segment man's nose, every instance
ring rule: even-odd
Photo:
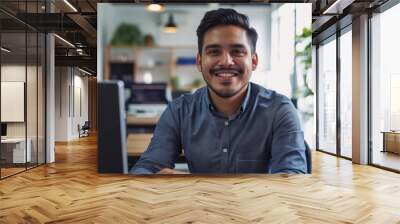
[[[225,52],[227,53],[223,53],[221,57],[220,63],[223,65],[233,65],[234,63],[233,57],[229,54],[231,53]]]

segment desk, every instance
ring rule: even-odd
[[[157,123],[160,117],[159,116],[153,117],[143,117],[131,115],[127,115],[127,123],[128,125],[132,125],[145,126],[143,125],[155,126]]]
[[[155,127],[160,117],[158,116],[153,117],[137,116],[127,114],[126,120],[127,122],[127,129],[128,133],[150,133],[154,132]]]
[[[128,136],[127,141],[127,147],[128,155],[137,157],[141,155],[147,148],[150,142],[153,135],[152,133],[140,133],[136,133],[129,131],[130,127],[150,127],[151,132],[153,130],[159,119],[159,116],[155,117],[143,117],[131,115],[127,115]]]
[[[135,133],[133,134],[129,134],[127,140],[127,148],[128,156],[135,157],[140,157],[147,148],[150,142],[153,135],[152,133]],[[185,162],[184,153],[182,153],[179,158],[177,162]]]
[[[147,148],[150,142],[153,135],[152,133],[137,133],[133,134],[129,134],[127,140],[127,146],[128,156],[135,156],[137,157],[141,155]]]
[[[32,143],[30,138],[24,139],[26,138],[8,138],[4,139],[1,139],[2,151],[2,156],[6,161],[8,163],[21,163],[30,162],[31,160],[31,145]],[[25,150],[25,144],[27,142],[26,152]],[[27,161],[24,160],[27,158]]]
[[[390,152],[400,154],[400,132],[395,132],[390,131],[386,132],[382,132],[383,134],[383,152]]]

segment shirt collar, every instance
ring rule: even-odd
[[[245,98],[244,99],[242,103],[240,109],[239,107],[239,112],[243,112],[245,110],[249,103],[250,98],[251,84],[249,81],[248,85]],[[207,86],[206,87],[206,98],[206,102],[209,108],[212,112],[217,112],[216,109],[213,104],[210,98],[209,94],[209,90]]]

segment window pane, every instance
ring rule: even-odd
[[[340,101],[340,109],[341,131],[341,155],[347,157],[352,158],[352,34],[351,30],[340,37]]]
[[[394,169],[400,170],[400,107],[399,103],[400,89],[400,64],[398,59],[400,50],[400,34],[396,28],[400,19],[400,3],[392,8],[380,14],[374,15],[372,21],[372,76],[371,84],[372,90],[371,108],[372,122],[371,129],[373,146],[372,163],[387,167]]]
[[[336,153],[336,43],[335,39],[325,44],[320,46],[318,50],[318,66],[319,64],[318,73],[318,86],[319,90],[318,93],[318,101],[319,99],[318,108],[319,111],[318,116],[318,144],[319,149],[332,153]]]

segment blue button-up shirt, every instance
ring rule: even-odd
[[[191,173],[306,173],[305,147],[303,134],[296,110],[290,100],[284,96],[250,82],[245,99],[238,111],[228,119],[217,111],[210,100],[207,87],[203,87],[192,94],[183,95],[169,104],[167,108],[163,113],[155,129],[153,137],[147,149],[132,169],[130,173],[141,174],[157,173],[162,168],[173,168],[176,160],[183,150]]]

